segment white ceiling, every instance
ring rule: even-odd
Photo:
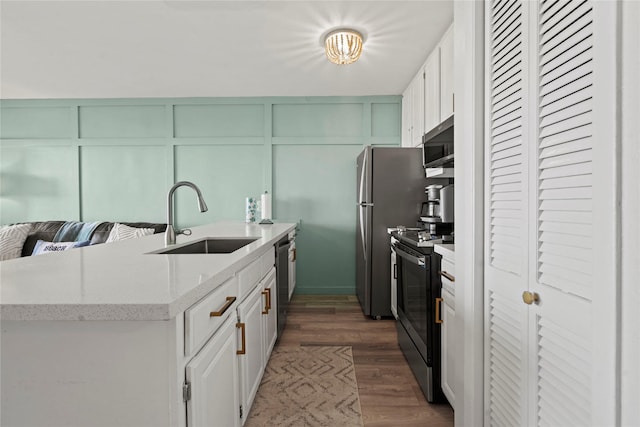
[[[184,1],[153,0],[139,1],[2,1],[0,5],[1,49],[0,54],[0,97],[4,99],[55,98],[183,97],[262,96],[355,96],[400,94],[453,20],[452,0],[434,1]],[[366,36],[362,57],[354,65],[338,66],[328,62],[321,45],[322,34],[338,27],[350,27],[361,31]]]

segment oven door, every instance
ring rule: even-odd
[[[430,255],[422,254],[399,242],[395,246],[397,269],[397,305],[398,319],[408,334],[428,366],[432,367],[433,355],[433,350],[429,344],[433,332],[429,320],[433,319],[432,308],[430,302]]]

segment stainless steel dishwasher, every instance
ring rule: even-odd
[[[284,329],[286,322],[289,299],[289,249],[291,245],[291,242],[288,235],[280,239],[276,244],[276,262],[277,302],[278,306],[277,321],[277,336],[280,337]]]

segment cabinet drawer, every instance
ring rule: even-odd
[[[450,292],[455,294],[455,282],[449,279],[448,277],[455,279],[455,265],[448,259],[442,257],[441,264],[441,272],[440,276],[443,288]]]
[[[261,256],[260,261],[261,259],[261,274],[260,278],[265,277],[275,265],[275,248],[271,247],[265,254]]]
[[[448,306],[453,310],[455,310],[455,295],[447,290],[446,288],[443,288],[441,295],[444,304]],[[440,309],[444,310],[444,306]]]
[[[261,260],[262,259],[258,258],[242,270],[237,273],[239,288],[240,300],[244,299],[259,281],[261,278]]]
[[[185,311],[185,355],[195,354],[208,338],[222,325],[229,315],[235,313],[235,308],[239,302],[238,298],[238,283],[236,277],[232,277],[190,308]]]
[[[450,260],[447,258],[442,258],[441,265],[441,271],[443,271],[452,276],[455,277],[455,264]]]

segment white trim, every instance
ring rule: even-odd
[[[455,170],[456,200],[456,267],[456,283],[464,284],[456,287],[455,304],[456,308],[455,327],[457,331],[455,370],[454,389],[456,400],[454,419],[456,427],[483,425],[483,300],[484,296],[483,277],[483,196],[483,187],[484,90],[484,2],[455,1],[454,6],[454,50],[455,136],[456,166]]]
[[[619,217],[619,137],[619,108],[617,103],[618,63],[619,56],[616,48],[619,44],[617,14],[618,2],[593,1],[594,27],[594,69],[594,105],[593,152],[594,164],[598,169],[594,171],[593,194],[593,224],[599,235],[597,239],[599,251],[594,252],[594,260],[597,264],[593,271],[594,282],[592,307],[593,319],[593,337],[598,341],[593,343],[592,366],[592,421],[594,425],[617,425],[618,386],[617,363],[619,342],[617,328],[619,285],[620,238],[618,233]]]
[[[635,426],[640,418],[640,406],[637,401],[640,394],[640,367],[638,363],[640,359],[640,288],[637,281],[640,276],[640,226],[638,219],[640,208],[640,148],[639,140],[640,126],[638,119],[640,115],[640,84],[638,78],[640,74],[640,56],[637,51],[640,44],[640,1],[623,1],[621,5],[621,55],[621,115],[621,193],[621,278],[621,343],[620,422],[621,426]]]

